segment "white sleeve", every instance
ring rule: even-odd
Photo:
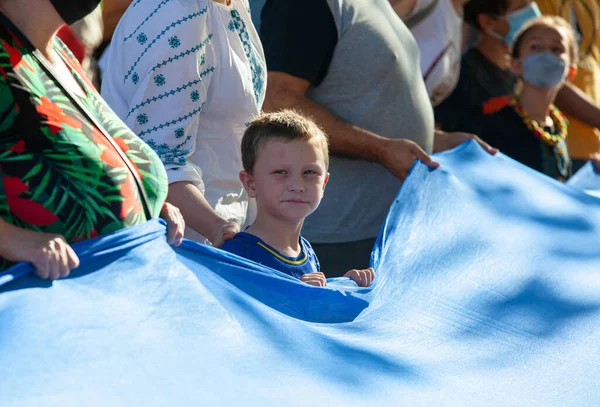
[[[188,161],[196,148],[200,115],[207,100],[208,89],[216,60],[215,51],[211,45],[212,36],[209,32],[206,8],[187,7],[176,1],[162,4],[159,9],[148,9],[145,13],[130,8],[116,30],[107,63],[108,67],[103,79],[102,94],[117,113],[133,131],[156,151],[167,171],[169,182],[189,181],[202,186],[202,170]],[[140,3],[136,7],[140,7],[145,3]]]

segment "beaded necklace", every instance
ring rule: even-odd
[[[568,122],[564,115],[553,105],[550,108],[550,117],[557,130],[557,134],[552,134],[544,130],[537,121],[530,118],[525,110],[514,95],[511,99],[510,104],[516,112],[523,120],[527,128],[538,138],[547,144],[553,147],[566,139],[568,131]]]

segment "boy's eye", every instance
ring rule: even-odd
[[[308,170],[304,171],[304,174],[309,175],[315,175],[318,173],[315,171],[311,170]]]
[[[286,170],[277,170],[272,173],[276,174],[280,174],[284,175],[288,173],[287,172]]]

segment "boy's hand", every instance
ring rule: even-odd
[[[326,285],[326,280],[325,275],[321,272],[315,272],[311,273],[305,274],[300,277],[300,280],[310,285],[320,287],[325,287]]]
[[[356,282],[359,287],[369,287],[374,279],[375,275],[374,269],[370,267],[371,268],[365,269],[361,269],[359,270],[355,269],[351,270],[344,274],[344,277],[350,278]]]
[[[11,227],[10,234],[2,239],[0,254],[9,261],[20,262],[27,262],[32,263],[35,268],[35,274],[41,278],[53,280],[68,276],[71,270],[79,266],[79,259],[73,250],[63,237],[59,235],[45,233],[32,231],[16,227]]]
[[[167,242],[171,245],[177,247],[181,245],[184,236],[185,228],[185,222],[181,213],[179,209],[175,206],[169,203],[165,203],[161,211],[160,216],[162,218],[167,222]]]

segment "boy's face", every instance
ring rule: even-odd
[[[294,222],[300,222],[317,208],[322,198],[325,186],[329,178],[322,149],[315,142],[300,140],[287,141],[275,139],[266,142],[260,147],[252,174],[248,174],[244,170],[240,174],[240,178],[250,197],[256,198],[259,216],[264,215],[282,220]]]

